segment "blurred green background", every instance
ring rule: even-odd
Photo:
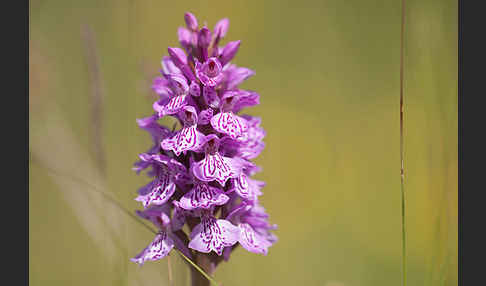
[[[137,128],[135,119],[149,115],[155,97],[150,88],[152,78],[159,73],[161,57],[167,54],[167,46],[177,46],[177,27],[184,25],[183,12],[190,11],[211,28],[222,17],[230,18],[230,28],[225,41],[241,39],[242,45],[234,63],[255,69],[256,75],[242,86],[260,92],[262,105],[245,110],[248,114],[260,116],[267,133],[266,148],[256,161],[264,169],[256,177],[267,182],[261,201],[278,227],[279,240],[264,257],[238,248],[228,263],[222,263],[213,276],[224,285],[321,285],[330,286],[401,285],[401,226],[399,124],[400,1],[214,1],[30,0],[30,57],[29,270],[31,285],[169,285],[167,260],[138,266],[128,260],[149,243],[153,235],[97,193],[95,188],[109,193],[131,212],[140,206],[134,199],[137,188],[149,180],[144,176],[138,176],[130,169],[138,154],[151,145],[150,136]],[[457,1],[407,0],[405,38],[405,168],[408,276],[409,285],[457,285],[457,127]],[[171,255],[174,285],[189,285],[189,271],[179,256]],[[96,103],[96,90],[102,101]]]

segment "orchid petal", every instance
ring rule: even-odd
[[[220,255],[222,254],[224,248],[234,245],[238,241],[240,233],[240,229],[229,222],[229,221],[208,216],[203,216],[200,223],[193,230],[190,236],[191,240],[188,246],[200,252],[207,253],[213,251]]]

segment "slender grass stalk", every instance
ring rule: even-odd
[[[400,46],[400,153],[401,167],[400,171],[401,177],[401,206],[402,228],[402,263],[403,285],[406,286],[407,284],[406,251],[406,235],[405,212],[405,197],[404,174],[404,137],[403,130],[404,108],[404,83],[404,37],[405,15],[405,0],[401,0],[402,5],[401,10],[401,23]]]
[[[171,263],[171,259],[170,255],[167,255],[168,274],[169,286],[172,286],[173,284],[172,270]]]
[[[153,228],[145,223],[133,214],[107,192],[103,191],[99,188],[86,181],[82,179],[63,172],[60,172],[49,167],[43,166],[47,171],[53,174],[66,177],[83,184],[87,186],[94,191],[100,194],[103,198],[112,203],[118,208],[126,214],[137,222],[141,224],[150,231],[155,234],[158,233]],[[208,274],[194,262],[177,249],[173,249],[180,255],[192,266],[198,271],[215,286],[222,286],[217,282]],[[168,275],[171,276],[170,270]],[[172,279],[169,277],[170,281]]]

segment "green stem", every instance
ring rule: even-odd
[[[400,151],[401,167],[400,171],[401,177],[401,199],[402,233],[402,263],[403,285],[405,286],[407,285],[406,250],[406,236],[405,213],[405,198],[404,175],[404,136],[403,132],[404,106],[404,83],[404,38],[405,16],[405,0],[402,0],[401,15],[400,55]]]

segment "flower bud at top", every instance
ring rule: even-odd
[[[198,36],[198,45],[202,48],[207,48],[210,44],[211,38],[211,34],[210,30],[206,27],[204,27],[199,31]]]
[[[187,50],[185,51],[189,51],[188,48],[190,47],[191,43],[191,32],[187,29],[183,27],[179,27],[178,30],[178,38],[181,45],[183,47]]]
[[[188,12],[187,11],[184,15],[184,18],[187,26],[190,30],[197,31],[198,25],[197,19],[192,13]]]
[[[210,30],[206,27],[204,27],[199,31],[198,35],[198,39],[197,42],[199,49],[199,54],[200,58],[204,61],[206,61],[208,57],[208,48],[210,44],[211,40],[211,34]]]
[[[217,23],[214,28],[214,31],[215,35],[218,39],[222,38],[226,35],[229,25],[229,19],[225,18],[217,22]]]

